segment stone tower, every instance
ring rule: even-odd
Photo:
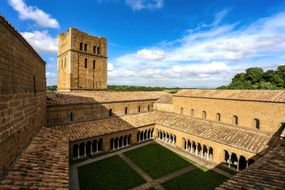
[[[59,34],[58,39],[58,91],[64,91],[87,90],[105,90],[107,87],[107,40],[103,37],[91,36],[74,28],[69,28],[68,32]]]

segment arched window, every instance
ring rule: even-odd
[[[148,111],[150,111],[150,105],[148,105]]]
[[[141,106],[138,106],[138,112],[141,112]]]
[[[180,114],[183,115],[184,108],[182,106],[180,109]]]
[[[238,125],[238,121],[239,123],[238,118],[235,114],[233,117],[233,125]]]
[[[93,46],[93,53],[97,54],[96,53],[96,48],[97,50],[96,46]]]
[[[218,113],[216,115],[216,121],[219,121],[220,123],[221,119],[221,115],[222,114]]]
[[[125,107],[125,114],[128,114],[128,107]]]
[[[254,120],[254,125],[256,129],[260,129],[260,120],[256,118]]]
[[[97,61],[93,60],[93,67],[94,71],[96,67],[96,62]]]
[[[83,43],[80,43],[80,50],[83,50]]]
[[[84,51],[87,51],[87,44],[84,44]]]
[[[109,109],[109,116],[112,116],[112,109]]]
[[[202,114],[202,118],[205,119],[207,118],[207,114],[206,111],[203,111]]]
[[[74,113],[72,112],[70,112],[70,121],[73,121],[74,119]]]
[[[102,53],[100,51],[100,47],[97,47],[97,54],[98,54]]]
[[[194,109],[191,109],[191,116],[194,117]]]
[[[84,67],[87,68],[87,58],[85,58]]]

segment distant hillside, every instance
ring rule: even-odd
[[[227,86],[222,86],[217,88],[220,89],[285,89],[285,65],[281,65],[276,69],[278,70],[267,70],[265,73],[262,68],[255,67],[253,68],[248,68],[245,73],[239,73],[234,76],[231,83]]]
[[[175,93],[181,88],[175,87],[177,88],[171,88],[159,87],[155,87],[139,86],[121,85],[108,85],[108,91],[168,91],[170,93]],[[57,90],[57,86],[55,85],[51,86],[47,86],[47,90],[48,92],[52,92]]]

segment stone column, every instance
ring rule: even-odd
[[[203,154],[204,146],[201,146],[201,156],[200,154],[201,158],[203,158]]]
[[[99,141],[97,141],[96,146],[96,152],[99,152]]]
[[[229,169],[231,166],[231,157],[232,153],[230,152],[229,151],[229,156],[228,163],[229,161],[228,165],[229,163]]]
[[[239,171],[239,163],[240,157],[237,157],[237,171]]]
[[[84,148],[84,156],[86,156],[86,144],[83,145],[85,145]]]
[[[195,146],[196,144],[196,150],[195,155],[198,155],[198,143],[196,141]]]
[[[115,140],[113,140],[113,146],[112,150],[115,150]]]
[[[246,160],[246,169],[248,166],[248,160]]]
[[[209,160],[209,155],[210,147],[207,147],[207,160]]]

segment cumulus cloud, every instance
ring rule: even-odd
[[[125,3],[134,10],[138,10],[147,9],[149,10],[160,9],[164,6],[164,0],[126,0]]]
[[[38,26],[50,28],[59,28],[59,24],[57,20],[53,18],[47,13],[40,9],[34,6],[30,6],[25,4],[24,0],[9,0],[9,3],[19,14],[20,19],[24,20],[28,20],[29,19],[35,21]]]
[[[110,81],[116,83],[128,83],[133,84],[134,80],[137,84],[144,85],[178,86],[189,87],[215,87],[227,84],[236,72],[243,72],[247,67],[259,66],[267,69],[271,65],[285,64],[285,12],[283,12],[264,18],[258,20],[246,26],[242,26],[238,23],[233,23],[225,25],[221,25],[221,21],[228,13],[228,9],[217,13],[212,24],[201,30],[193,29],[189,29],[185,35],[175,41],[169,42],[170,46],[159,45],[149,48],[143,48],[133,53],[123,55],[116,58],[111,61],[114,66],[114,70],[110,73]]]
[[[35,30],[37,31],[29,32],[23,32],[21,33],[24,38],[38,51],[40,52],[51,53],[57,53],[57,39],[50,36],[48,32],[49,31],[41,31]]]

